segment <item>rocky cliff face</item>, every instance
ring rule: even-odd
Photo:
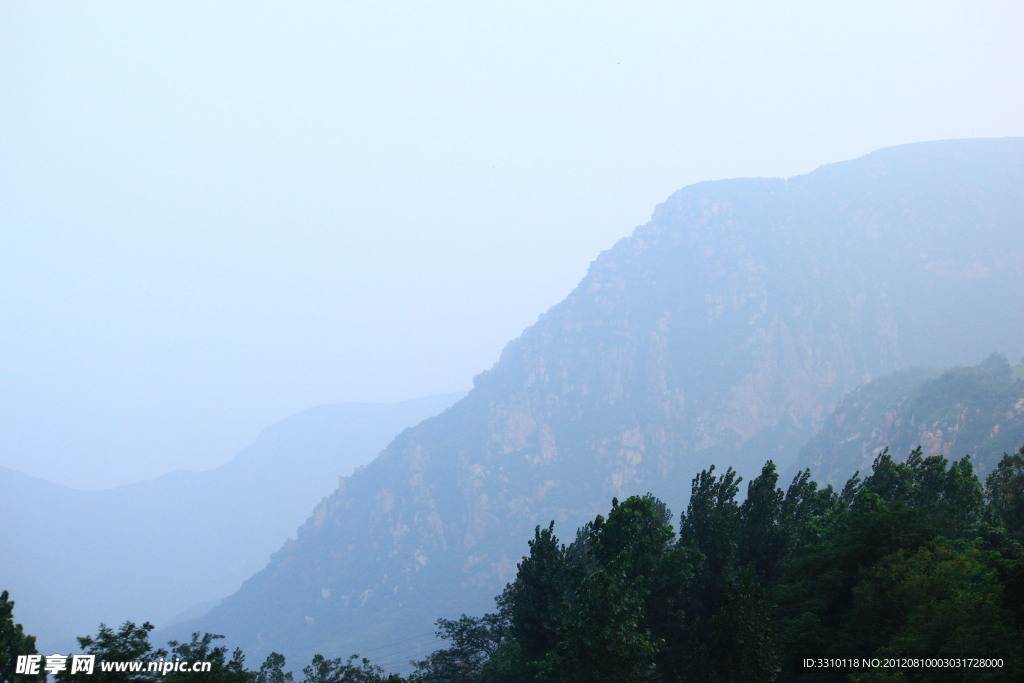
[[[1004,453],[1015,453],[1024,443],[1024,366],[1011,367],[1005,357],[995,353],[978,366],[957,368],[941,373],[924,370],[910,370],[890,375],[857,388],[844,397],[818,434],[801,449],[798,466],[810,468],[816,481],[830,482],[839,487],[856,471],[869,473],[875,457],[886,447],[899,459],[920,445],[925,456],[941,454],[952,460],[971,454],[975,470],[982,479],[993,470]]]
[[[754,179],[703,183],[680,190],[656,209],[651,221],[598,257],[579,286],[507,347],[496,365],[476,378],[474,391],[447,412],[399,435],[372,464],[343,482],[286,547],[239,591],[192,627],[228,634],[255,655],[272,649],[305,657],[313,651],[339,655],[430,631],[433,618],[482,611],[513,574],[534,526],[555,519],[563,537],[607,506],[611,497],[651,491],[679,510],[695,472],[713,463],[753,475],[767,457],[791,465],[800,446],[819,428],[844,391],[910,363],[946,366],[974,360],[995,349],[1014,354],[1022,350],[1024,323],[1017,300],[1024,281],[1024,139],[930,143],[894,148],[788,180]]]

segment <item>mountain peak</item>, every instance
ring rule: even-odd
[[[785,467],[823,422],[844,392],[865,381],[911,364],[950,366],[998,349],[1018,355],[1024,330],[1016,294],[1023,289],[1024,146],[1020,139],[925,143],[894,148],[788,179],[744,179],[699,183],[676,192],[656,209],[650,222],[597,258],[578,287],[503,350],[499,362],[476,378],[473,392],[443,414],[399,435],[376,461],[352,476],[321,506],[296,542],[193,627],[232,635],[247,649],[340,655],[429,630],[434,617],[482,611],[511,576],[530,530],[553,519],[563,528],[581,524],[605,508],[610,498],[651,492],[677,510],[684,504],[693,474],[712,463],[752,476],[768,458]]]

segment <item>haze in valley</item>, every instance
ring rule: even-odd
[[[514,7],[464,4],[209,3],[13,2],[0,6],[0,465],[68,486],[95,490],[182,469],[206,469],[226,462],[269,424],[311,406],[348,401],[392,401],[467,389],[510,340],[569,292],[598,253],[648,219],[652,208],[679,187],[705,179],[748,176],[788,177],[890,145],[920,140],[1024,135],[1024,99],[1018,86],[1023,10],[1014,2],[798,3],[519,4]]]

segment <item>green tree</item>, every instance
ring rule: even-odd
[[[172,683],[244,683],[250,678],[244,667],[244,655],[240,649],[236,649],[229,661],[227,657],[227,648],[220,646],[213,646],[213,642],[225,636],[206,633],[201,635],[196,631],[187,644],[174,641],[167,643],[170,650],[168,657],[187,662],[209,662],[211,666],[208,672],[183,671],[168,673],[163,679]]]
[[[517,575],[513,583],[508,586],[499,602],[499,606],[509,623],[519,648],[522,660],[526,663],[540,661],[557,646],[560,637],[559,631],[568,611],[572,588],[572,581],[565,548],[555,537],[552,521],[547,528],[536,527],[534,539],[529,542],[530,554],[519,563]]]
[[[68,681],[87,680],[93,683],[118,683],[130,681],[145,681],[155,679],[155,675],[147,671],[148,664],[163,658],[167,653],[163,650],[154,650],[149,640],[149,634],[155,628],[149,621],[139,625],[126,620],[117,631],[101,623],[95,636],[77,637],[82,652],[96,657],[93,674],[80,673],[72,674],[67,670],[56,674],[57,681]],[[128,671],[102,671],[101,662],[142,662],[142,669],[136,672]]]
[[[285,672],[284,667],[286,663],[286,658],[282,655],[276,652],[272,652],[267,657],[262,664],[259,670],[254,676],[254,683],[286,683],[292,681],[293,677],[291,672]]]
[[[936,657],[949,658],[978,656],[970,653],[985,652],[987,657],[1004,658],[1004,666],[998,671],[974,672],[977,680],[986,680],[984,673],[992,674],[987,680],[1018,680],[1024,673],[1020,666],[1024,652],[1011,611],[1003,602],[1003,589],[994,566],[997,555],[960,542],[952,542],[941,538],[912,552],[901,550],[882,559],[867,569],[853,591],[854,600],[848,618],[850,628],[872,637],[877,648],[870,649],[876,657],[914,658]],[[959,680],[961,672],[932,671],[928,675],[934,680]],[[862,641],[868,648],[871,644],[866,636]]]
[[[645,591],[641,577],[633,577],[624,556],[620,556],[599,571],[584,579],[579,587],[574,611],[561,630],[561,638],[556,648],[549,652],[540,668],[540,680],[623,683],[644,680],[654,673],[654,659],[658,649],[645,623]]]
[[[752,563],[759,575],[769,578],[775,578],[784,559],[788,540],[782,522],[783,505],[785,500],[785,495],[781,489],[777,487],[778,477],[774,463],[768,460],[760,475],[749,483],[746,498],[740,508],[740,534],[738,548],[739,560],[741,564]]]
[[[656,657],[664,641],[651,630],[674,607],[673,595],[658,590],[657,598],[667,600],[667,605],[650,600],[657,590],[670,582],[662,581],[662,570],[675,535],[670,522],[671,514],[660,500],[648,494],[631,497],[621,503],[614,498],[607,520],[600,516],[584,527],[567,553],[573,568],[573,590],[568,615],[561,626],[559,646],[548,654],[545,663],[545,677],[555,680],[593,680],[624,681],[641,680],[654,673]]]
[[[487,680],[639,680],[653,671],[661,639],[652,633],[652,625],[674,613],[675,597],[671,590],[679,581],[665,577],[663,570],[674,539],[670,513],[661,501],[648,494],[614,502],[607,518],[600,515],[577,531],[576,541],[567,548],[557,542],[552,525],[536,529],[529,556],[520,563],[516,578],[498,600],[508,631],[486,665],[479,669]],[[439,654],[450,658],[453,652],[446,651]],[[656,592],[659,602],[654,604],[651,598]]]
[[[715,476],[713,465],[693,478],[688,509],[681,517],[678,545],[692,552],[697,562],[691,588],[685,598],[685,626],[679,636],[684,650],[695,653],[705,652],[710,636],[709,629],[710,620],[721,608],[729,582],[736,573],[741,526],[740,510],[735,498],[739,488],[740,479],[730,467],[722,476]],[[698,656],[705,666],[715,666],[711,656]]]
[[[863,494],[872,493],[885,503],[900,502],[906,505],[910,503],[914,493],[914,474],[907,464],[897,462],[886,447],[875,459],[872,466],[872,473],[864,481],[858,493]],[[862,495],[857,499],[865,500]],[[921,498],[920,493],[917,498]]]
[[[950,464],[943,456],[924,457],[920,448],[898,463],[886,449],[878,455],[866,479],[855,474],[839,493],[830,486],[820,490],[805,469],[783,493],[772,461],[750,484],[743,504],[735,502],[740,480],[732,469],[718,476],[712,466],[693,479],[691,496],[676,543],[667,508],[652,495],[613,501],[610,513],[582,526],[568,548],[558,543],[552,524],[537,530],[515,578],[498,600],[499,634],[469,616],[437,622],[453,646],[432,656],[423,681],[638,681],[833,680],[836,672],[803,667],[803,657],[970,657],[980,650],[1005,659],[1003,669],[977,673],[1004,679],[1024,677],[1024,544],[1024,447],[1016,456],[1006,456],[982,488],[968,456]],[[850,680],[916,680],[917,671],[850,671]],[[929,671],[929,680],[957,680],[957,670]]]
[[[46,675],[40,667],[39,674],[35,675],[15,674],[18,655],[38,655],[35,645],[35,637],[24,633],[22,625],[15,622],[13,614],[14,602],[10,600],[8,591],[4,590],[0,595],[0,683],[39,681],[46,681]]]
[[[787,490],[782,503],[780,521],[783,531],[783,554],[776,568],[780,577],[788,567],[794,556],[804,549],[820,542],[827,531],[831,530],[845,513],[861,481],[856,475],[848,482],[842,494],[837,493],[830,485],[822,489],[811,479],[809,470],[804,470],[796,475]]]
[[[425,659],[416,663],[415,675],[420,680],[434,682],[470,683],[481,680],[483,667],[501,644],[507,626],[503,616],[496,614],[488,614],[481,618],[474,618],[463,614],[457,620],[438,619],[436,635],[450,643],[450,647],[433,652]]]
[[[1002,526],[1018,541],[1024,542],[1024,445],[1018,452],[1012,455],[1006,453],[986,480],[985,492],[989,507],[989,518],[995,523]]]
[[[730,466],[722,476],[716,476],[713,464],[694,478],[691,487],[691,495],[686,512],[681,515],[679,543],[697,549],[706,559],[706,575],[715,578],[711,583],[720,588],[735,563],[739,540],[740,520],[739,507],[735,500],[741,480]]]
[[[753,565],[747,565],[728,583],[722,606],[709,622],[706,647],[701,650],[708,652],[708,659],[689,676],[693,680],[731,681],[770,681],[775,679],[781,668],[780,644],[776,635],[771,606],[766,598],[763,586],[756,581]]]
[[[622,503],[613,498],[611,511],[606,521],[595,530],[596,560],[602,566],[607,567],[617,560],[631,577],[650,577],[673,540],[675,535],[670,522],[671,514],[662,502],[649,493],[644,496],[632,496]]]
[[[318,654],[313,657],[311,664],[303,668],[306,683],[397,683],[403,679],[393,675],[385,677],[383,668],[373,665],[367,658],[360,658],[358,654],[353,654],[345,661],[339,658],[327,659],[322,655]]]

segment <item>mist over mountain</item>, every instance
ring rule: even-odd
[[[203,472],[179,471],[151,480],[100,491],[78,491],[0,467],[0,543],[5,549],[0,558],[2,585],[16,597],[22,622],[46,653],[79,651],[74,637],[94,633],[101,620],[114,627],[128,620],[166,625],[184,610],[219,599],[237,589],[242,581],[266,564],[267,559],[307,516],[310,509],[337,485],[338,477],[370,461],[396,433],[445,408],[459,396],[446,394],[393,404],[337,404],[308,409],[266,428],[251,445],[223,466]]]
[[[496,365],[476,378],[471,393],[442,414],[398,435],[372,464],[345,479],[268,565],[210,613],[183,628],[226,634],[255,658],[273,649],[304,660],[315,651],[335,657],[406,638],[428,640],[435,617],[483,612],[514,573],[535,525],[555,520],[560,529],[572,529],[607,508],[611,498],[651,491],[679,512],[695,473],[710,464],[735,467],[748,479],[770,457],[782,467],[793,465],[800,447],[820,429],[844,392],[868,380],[911,366],[947,367],[971,363],[995,350],[1016,358],[1024,349],[1024,320],[1018,300],[1024,285],[1024,140],[1014,138],[923,143],[891,148],[791,179],[742,179],[701,183],[678,191],[656,209],[651,220],[598,258],[577,288],[507,346]]]
[[[982,479],[994,469],[1004,453],[1015,453],[1024,443],[1024,366],[1012,367],[1003,355],[995,354],[976,366],[954,368],[941,373],[931,370],[907,370],[880,378],[857,388],[844,397],[818,434],[800,450],[798,468],[810,468],[817,480],[841,486],[854,470],[869,472],[876,456],[887,447],[896,458],[902,458],[919,445],[925,457],[942,454],[955,459],[970,454],[975,470]]]

